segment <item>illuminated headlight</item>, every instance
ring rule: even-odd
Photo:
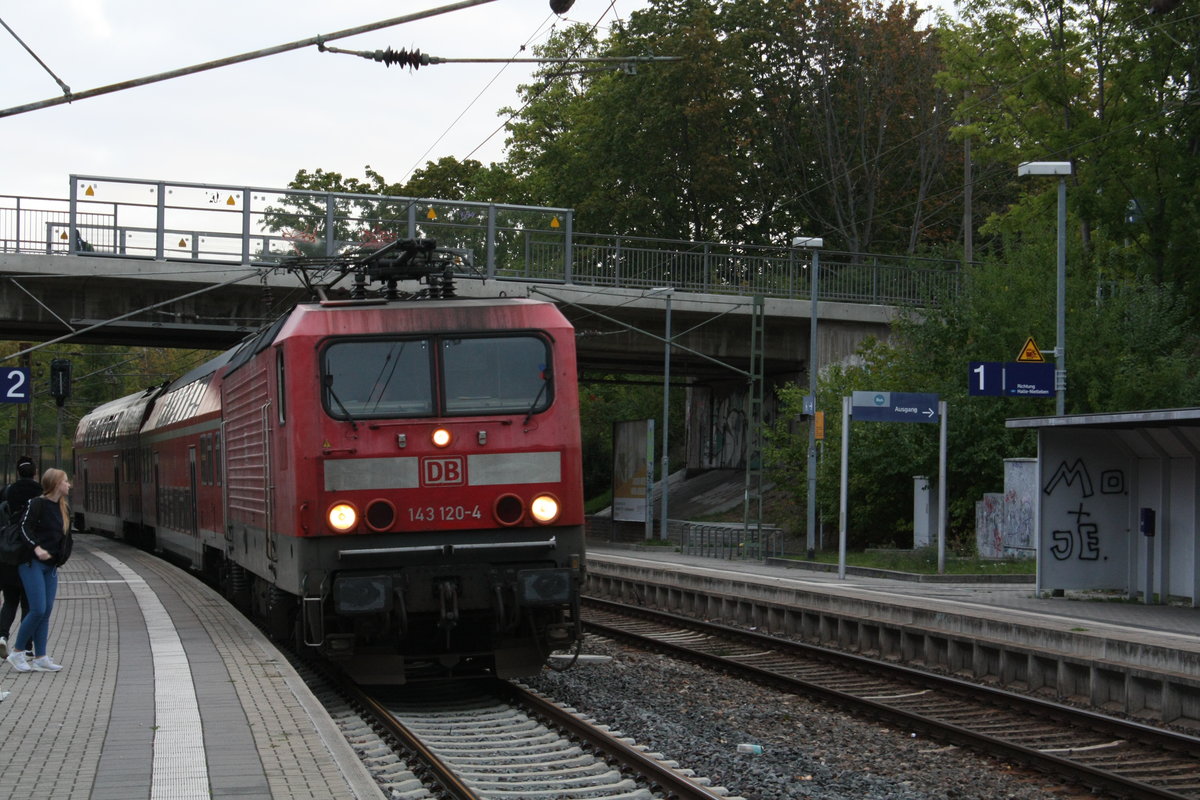
[[[390,611],[393,603],[393,584],[391,576],[385,575],[373,576],[340,576],[334,581],[333,594],[335,610],[339,614],[374,613]]]
[[[431,440],[435,447],[443,448],[449,445],[452,439],[450,431],[444,428],[438,428],[431,433]]]
[[[340,532],[345,532],[354,528],[358,522],[358,511],[352,503],[340,502],[331,506],[327,514],[327,520],[330,527],[334,530]]]
[[[558,518],[560,511],[560,506],[558,501],[554,496],[546,494],[535,497],[530,506],[530,513],[534,520],[542,524],[549,524],[553,522]]]
[[[522,570],[517,573],[518,599],[522,606],[542,606],[564,604],[571,601],[572,593],[572,572],[567,569],[539,569],[537,570]]]

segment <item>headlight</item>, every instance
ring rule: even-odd
[[[530,512],[535,521],[542,524],[549,524],[553,522],[558,518],[560,511],[560,506],[558,500],[552,495],[545,494],[535,497],[530,506]]]
[[[431,436],[432,443],[439,448],[443,448],[449,445],[452,439],[450,431],[444,428],[439,428],[434,430]]]
[[[339,532],[345,532],[354,528],[358,521],[358,511],[353,504],[346,502],[340,502],[331,506],[327,514],[327,521],[331,528]]]

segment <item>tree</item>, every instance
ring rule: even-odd
[[[1015,184],[1014,165],[1023,160],[1070,160],[1076,166],[1068,199],[1081,247],[1071,268],[1096,281],[1143,275],[1188,293],[1193,308],[1200,302],[1200,288],[1192,286],[1190,240],[1200,218],[1195,198],[1200,181],[1200,112],[1194,97],[1200,76],[1200,21],[1177,10],[1161,17],[1151,16],[1143,5],[1105,0],[973,0],[962,7],[962,24],[947,23],[945,85],[957,99],[956,115],[973,137],[976,156],[986,172],[998,175],[1016,204],[995,207],[985,231],[996,235],[995,243],[1021,246],[1014,236],[1030,218],[1028,208],[1054,189],[1050,181]]]
[[[912,251],[953,238],[957,213],[949,208],[947,183],[958,159],[947,150],[945,97],[933,80],[941,61],[933,32],[916,27],[920,12],[912,3],[798,2],[787,4],[765,2],[719,3],[712,0],[656,0],[599,44],[585,30],[567,30],[540,52],[553,56],[597,52],[607,55],[659,54],[681,57],[681,62],[640,66],[635,74],[607,73],[567,79],[560,68],[543,70],[543,83],[524,87],[526,104],[510,124],[509,161],[538,202],[576,207],[581,229],[766,245],[796,230],[818,230],[847,249],[889,248]]]
[[[1003,488],[1003,458],[1034,456],[1037,442],[1032,433],[1005,428],[1009,417],[1053,415],[1053,398],[970,397],[967,378],[971,361],[1012,361],[1026,336],[1050,341],[1055,327],[1051,272],[1036,267],[1052,262],[1056,236],[1048,231],[1040,237],[1027,237],[1023,249],[1005,245],[1006,259],[992,258],[970,268],[964,291],[933,308],[900,319],[889,342],[868,341],[853,364],[831,366],[820,378],[817,407],[826,410],[826,442],[837,441],[841,433],[840,398],[856,390],[933,392],[948,403],[948,482],[950,542],[965,551],[973,544],[974,504],[983,494]],[[1069,296],[1081,299],[1069,306],[1067,325],[1071,369],[1067,391],[1068,412],[1089,413],[1193,405],[1200,386],[1200,336],[1196,318],[1178,292],[1147,280],[1112,285],[1098,300],[1094,285],[1076,276],[1068,287]],[[896,423],[864,423],[853,426],[850,465],[850,542],[856,547],[904,543],[905,532],[911,529],[912,475],[936,475],[936,437],[931,426]],[[770,437],[768,456],[781,477],[777,484],[795,487],[794,500],[801,509],[806,506],[804,465],[807,431],[793,432],[778,424]],[[837,519],[840,481],[839,453],[827,445],[819,467],[819,507],[824,519]],[[780,420],[792,419],[800,412],[800,389],[783,393]]]

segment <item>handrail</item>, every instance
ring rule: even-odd
[[[575,231],[572,209],[423,198],[85,176],[71,176],[70,199],[0,195],[0,252],[128,258],[209,264],[273,264],[295,254],[328,257],[353,247],[424,235],[475,254],[474,270],[492,279],[638,288],[674,287],[682,291],[802,299],[810,298],[809,259],[791,247],[694,241]],[[962,276],[957,262],[926,257],[823,251],[820,263],[822,300],[927,307],[958,293]]]

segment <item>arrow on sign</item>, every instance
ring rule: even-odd
[[[869,392],[855,391],[852,396],[852,417],[858,421],[904,422],[935,423],[939,421],[938,408],[939,398],[937,394],[927,393],[881,392]]]

